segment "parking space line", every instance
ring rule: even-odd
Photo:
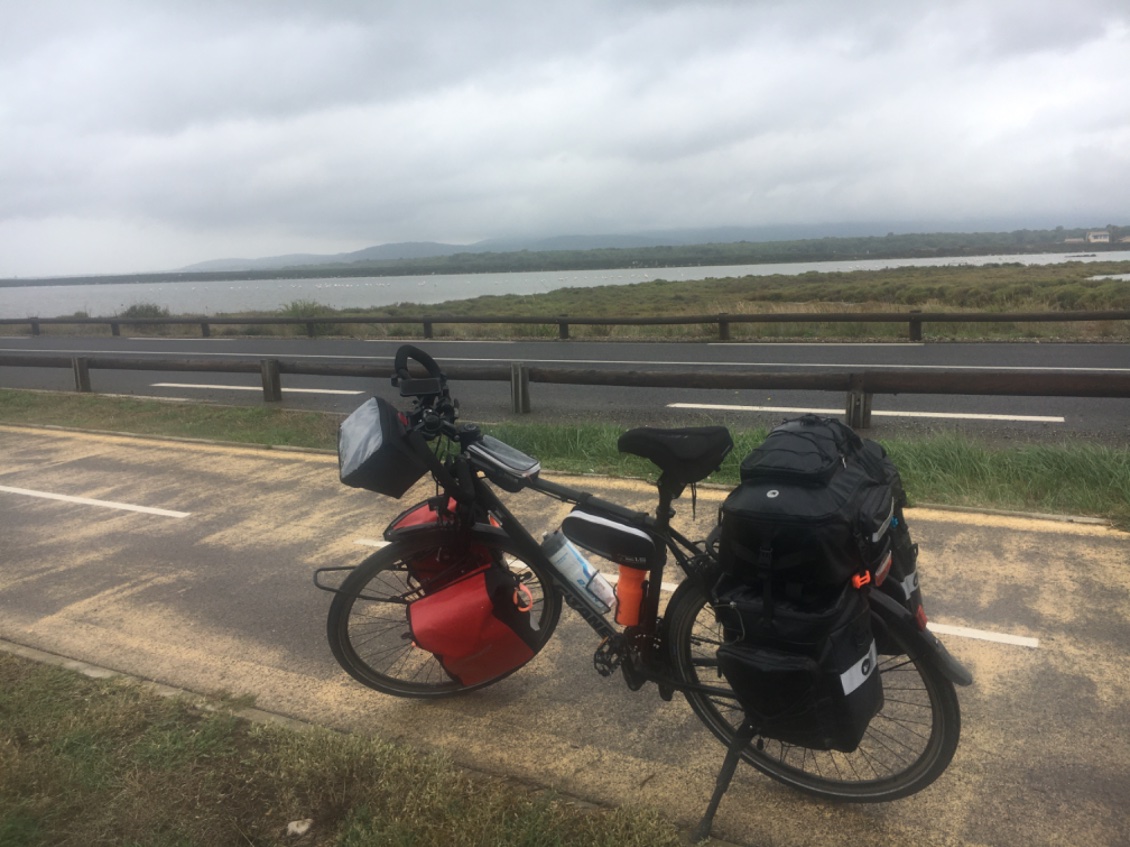
[[[188,517],[191,513],[143,506],[132,504],[81,497],[0,485],[0,492],[8,493],[36,498],[53,500],[82,505],[86,505],[180,519]]]

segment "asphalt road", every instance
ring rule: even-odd
[[[723,752],[680,699],[664,704],[651,686],[635,693],[591,670],[594,636],[572,612],[565,611],[556,637],[530,665],[502,683],[468,697],[428,704],[386,697],[354,683],[334,664],[323,635],[329,597],[310,584],[314,567],[356,564],[402,504],[340,486],[333,456],[0,427],[0,638],[195,691],[254,694],[259,707],[322,724],[446,750],[456,761],[603,803],[652,805],[679,824],[692,825],[705,808]],[[1130,843],[1125,801],[1130,792],[1130,536],[1103,526],[915,509],[907,517],[922,550],[919,562],[931,623],[977,680],[960,692],[964,732],[954,763],[933,786],[912,798],[880,806],[839,806],[813,801],[742,767],[718,814],[715,835],[746,845],[1064,845],[1103,847]],[[530,495],[513,498],[516,512],[535,533],[557,525],[565,506]],[[678,525],[693,536],[703,534],[724,491],[702,490],[695,522],[682,502]],[[583,483],[604,496],[644,508],[652,493],[639,485],[591,479]]]
[[[462,342],[434,341],[417,342],[443,364],[507,364],[518,361],[550,367],[645,369],[657,368],[708,373],[737,369],[797,373],[890,367],[965,372],[984,370],[1122,373],[1130,372],[1130,344],[763,344],[584,342]],[[1130,399],[948,396],[908,395],[875,397],[872,426],[875,434],[942,430],[986,434],[1003,438],[1049,440],[1082,436],[1122,444],[1130,437]],[[533,384],[531,420],[563,421],[599,419],[629,425],[691,425],[708,422],[739,426],[774,423],[801,410],[817,409],[842,414],[844,399],[839,393],[631,389]],[[315,359],[326,362],[390,364],[399,342],[291,339],[231,339],[77,338],[43,336],[0,339],[0,353],[26,351],[75,354],[113,353],[142,358],[169,356]],[[91,375],[95,392],[183,398],[234,404],[262,403],[260,380],[254,375],[95,370]],[[286,376],[283,380],[283,405],[348,412],[370,391],[394,397],[387,380]],[[511,416],[509,383],[452,384],[468,419],[490,422]],[[0,387],[74,390],[70,370],[0,368]]]

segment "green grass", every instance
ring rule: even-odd
[[[375,739],[316,729],[298,731],[251,723],[223,710],[203,710],[184,699],[159,697],[132,683],[116,680],[90,680],[77,673],[0,653],[0,843],[7,847],[63,847],[67,845],[153,845],[217,847],[228,845],[491,845],[648,847],[679,844],[677,832],[655,814],[638,810],[582,811],[554,795],[539,795],[499,780],[468,774],[440,757]],[[301,839],[285,836],[288,821],[314,820],[310,834]]]
[[[335,448],[338,418],[332,415],[259,406],[239,408],[195,403],[175,403],[119,397],[24,391],[0,389],[0,423],[56,426],[173,437],[197,438],[277,446],[329,449]]]
[[[1091,516],[1108,519],[1120,526],[1130,526],[1130,448],[1083,442],[993,445],[950,434],[882,440],[901,471],[911,502]],[[87,395],[31,392],[0,389],[0,423],[63,426],[110,431],[334,450],[339,416],[266,407],[228,407]],[[507,423],[485,427],[491,434],[540,459],[547,472],[587,473],[654,479],[653,467],[646,461],[618,453],[615,444],[623,428],[610,424],[558,425]],[[764,438],[765,430],[734,430],[735,449],[723,468],[710,481],[725,485],[737,484],[739,460]]]

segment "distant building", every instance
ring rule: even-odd
[[[1088,232],[1086,237],[1088,243],[1095,244],[1105,243],[1110,244],[1110,233],[1106,231],[1094,231],[1092,232]]]
[[[1069,237],[1064,239],[1064,244],[1080,244],[1087,243],[1085,239],[1081,237]]]

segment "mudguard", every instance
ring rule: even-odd
[[[901,633],[907,637],[926,654],[932,657],[945,677],[956,685],[969,686],[974,681],[971,673],[955,658],[951,655],[939,639],[928,630],[919,629],[913,617],[905,606],[881,591],[870,591],[868,598],[872,611],[888,626],[898,627]]]

